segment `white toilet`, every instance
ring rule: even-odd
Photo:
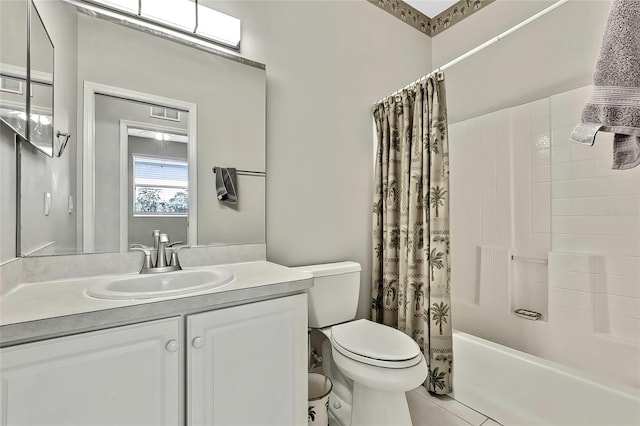
[[[360,289],[360,264],[353,262],[338,263],[304,266],[296,268],[310,272],[314,278],[314,285],[309,291],[309,327],[320,329],[329,339],[322,345],[323,373],[331,378],[334,385],[329,404],[330,413],[342,425],[384,425],[393,426],[412,425],[405,393],[423,383],[427,375],[427,364],[417,343],[401,331],[363,319],[354,321]]]

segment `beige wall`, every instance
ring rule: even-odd
[[[446,71],[449,121],[453,123],[503,108],[521,104],[592,83],[592,75],[610,5],[610,0],[581,1],[572,0],[530,24],[473,56],[453,66]],[[521,22],[553,3],[549,1],[502,0],[494,3],[433,38],[433,67],[442,65]]]
[[[373,157],[371,106],[373,102],[427,72],[431,65],[431,43],[428,37],[365,1],[289,1],[214,2],[210,5],[243,20],[242,55],[267,63],[267,256],[269,260],[289,266],[345,260],[359,261],[363,266],[361,292],[358,315],[368,317],[370,308],[372,187]]]

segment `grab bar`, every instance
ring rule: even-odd
[[[536,258],[526,257],[511,255],[511,260],[519,260],[527,262],[544,264],[548,264],[548,260],[546,259]]]

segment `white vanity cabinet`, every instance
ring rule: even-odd
[[[13,346],[0,349],[0,426],[26,425],[55,426],[83,425],[177,426],[186,423],[190,426],[221,425],[303,425],[307,422],[307,296],[303,293],[203,312]]]
[[[0,352],[2,377],[0,422],[3,426],[18,425],[129,425],[142,426],[179,425],[183,416],[182,381],[182,353],[180,317],[171,318],[4,348]]]
[[[292,296],[264,301],[187,316],[187,426],[216,425],[302,425],[307,423],[307,294],[301,294]]]

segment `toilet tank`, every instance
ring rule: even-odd
[[[346,262],[301,266],[294,269],[304,270],[312,274],[314,283],[313,287],[308,290],[308,311],[309,327],[316,328],[322,328],[348,321],[355,319],[360,289],[360,275],[361,267],[359,263],[348,261]]]

